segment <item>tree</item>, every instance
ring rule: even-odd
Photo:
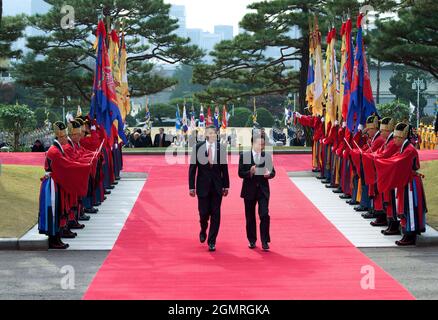
[[[428,79],[428,75],[424,72],[420,70],[403,66],[396,66],[394,75],[390,79],[390,92],[395,95],[396,99],[397,100],[409,106],[410,103],[414,104],[416,107],[414,111],[414,123],[416,123],[417,113],[416,109],[417,107],[417,90],[412,88],[413,81],[418,78],[422,79],[427,85]],[[428,89],[426,87],[420,90],[420,117],[424,117],[424,109],[427,105],[427,100],[424,96],[424,92]]]
[[[11,132],[14,136],[13,147],[16,152],[19,148],[20,136],[29,130],[33,129],[36,123],[34,113],[25,105],[20,105],[0,105],[0,126],[3,130]]]
[[[245,127],[247,123],[248,119],[252,114],[251,110],[247,108],[243,107],[238,107],[234,109],[234,116],[230,117],[228,126],[231,127]]]
[[[305,107],[305,98],[309,52],[309,20],[315,13],[319,18],[320,30],[327,30],[329,25],[334,20],[339,31],[342,16],[348,8],[355,14],[364,3],[353,0],[333,1],[317,0],[306,1],[298,0],[274,0],[254,3],[248,6],[249,9],[255,10],[255,12],[246,14],[239,25],[248,32],[239,34],[232,40],[220,42],[210,54],[214,59],[214,65],[201,64],[194,67],[194,82],[206,85],[218,79],[228,79],[237,84],[244,84],[251,87],[247,89],[228,89],[208,87],[203,97],[219,97],[226,102],[239,97],[248,97],[275,93],[286,94],[292,92],[299,92],[299,105],[302,113]],[[368,1],[377,10],[395,6],[395,1]],[[266,50],[270,48],[278,48],[278,57],[273,58],[266,55]],[[290,35],[292,30],[300,30],[295,38]],[[298,70],[293,68],[293,62],[297,62],[300,66]]]
[[[72,0],[67,3],[75,9],[74,28],[63,29],[60,22],[65,14],[61,13],[61,9],[65,4],[65,0],[46,0],[52,6],[49,12],[43,15],[36,15],[29,17],[30,26],[43,31],[44,35],[28,37],[28,46],[32,51],[30,55],[16,66],[15,75],[18,82],[30,87],[42,88],[59,103],[64,96],[79,97],[86,101],[90,100],[91,89],[96,55],[93,44],[98,18],[103,6],[110,19],[109,24],[116,28],[121,26],[126,35],[126,44],[128,55],[128,72],[131,96],[139,96],[156,93],[176,84],[175,79],[161,77],[154,68],[157,62],[172,64],[183,63],[188,64],[196,62],[204,54],[197,46],[189,45],[189,39],[178,37],[174,32],[178,27],[177,20],[169,17],[170,4],[166,4],[161,0],[129,0],[119,1],[113,6],[114,0]]]
[[[438,26],[436,22],[438,11],[438,2],[435,0],[418,0],[414,1],[402,1],[404,7],[398,11],[398,19],[385,19],[377,20],[376,24],[377,28],[373,33],[371,39],[370,52],[372,56],[382,61],[398,63],[413,67],[428,72],[436,79],[438,79]]]
[[[257,108],[257,122],[260,126],[265,127],[272,127],[275,121],[274,117],[273,116],[267,109],[262,107],[263,108]],[[252,127],[253,125],[253,117],[252,112],[251,114],[248,118],[246,125],[246,127]]]
[[[22,50],[14,50],[11,45],[16,41],[23,36],[23,32],[26,25],[26,21],[24,15],[19,15],[17,16],[11,16],[3,17],[0,26],[0,61],[4,59],[8,60],[12,58],[16,59],[20,58],[22,54]],[[6,66],[0,65],[0,71],[4,70]]]
[[[136,119],[130,114],[128,114],[125,119],[125,120],[127,123],[129,127],[135,127],[137,123]]]
[[[193,67],[188,65],[180,65],[176,70],[174,77],[178,82],[170,97],[171,99],[185,97],[191,97],[195,93],[200,91],[204,89],[204,86],[197,84],[192,84],[193,71]]]
[[[393,101],[393,102],[385,104],[379,104],[377,107],[379,115],[383,118],[385,117],[389,117],[393,118],[396,122],[400,122],[409,120],[410,116],[410,110],[408,105],[396,100]]]
[[[56,122],[58,117],[57,116],[54,112],[50,111],[45,108],[41,107],[34,109],[34,114],[36,122],[36,126],[38,127],[42,127],[46,125],[47,118],[49,122],[52,123]]]

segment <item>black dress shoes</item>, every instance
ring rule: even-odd
[[[367,208],[361,205],[358,206],[353,209],[358,212],[364,212],[369,210],[369,208]]]
[[[341,189],[336,189],[331,191],[336,194],[340,194],[343,193]]]
[[[248,246],[251,250],[252,249],[256,248],[256,246],[255,242],[250,242]]]
[[[96,214],[98,211],[98,209],[93,207],[88,209],[86,208],[85,207],[84,212],[90,214]]]
[[[199,237],[201,243],[204,243],[206,241],[206,237],[207,237],[205,232],[200,232]]]
[[[114,189],[115,187],[111,185],[112,186],[110,186],[107,188],[105,189]]]
[[[83,214],[79,216],[78,220],[81,221],[88,221],[90,220],[90,216],[86,215],[87,214]]]
[[[341,199],[351,199],[351,197],[352,196],[343,194],[338,197]]]
[[[266,242],[262,243],[262,248],[265,252],[266,251],[270,249],[268,244],[269,243]]]
[[[214,252],[216,249],[215,244],[209,244],[209,250],[210,252]]]
[[[106,191],[105,189],[104,194],[107,195],[111,194],[111,191],[107,190]]]

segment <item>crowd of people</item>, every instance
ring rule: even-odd
[[[62,240],[75,238],[78,234],[71,230],[82,229],[86,226],[80,222],[90,220],[90,215],[98,213],[98,207],[104,200],[118,182],[123,165],[122,150],[123,143],[119,142],[117,131],[114,125],[110,135],[100,126],[95,121],[83,116],[79,116],[66,124],[57,121],[53,126],[54,141],[46,153],[45,169],[46,173],[42,179],[39,200],[38,228],[40,233],[48,236],[50,249],[65,249],[70,246]]]
[[[325,124],[323,117],[302,115],[295,112],[294,117],[302,125],[313,129],[313,140],[312,161],[313,171],[318,173],[317,178],[330,188],[349,204],[355,206],[354,210],[362,213],[362,217],[366,219],[373,219],[370,224],[375,227],[388,227],[381,233],[386,236],[402,234],[402,238],[395,243],[400,246],[415,245],[418,235],[425,232],[427,206],[422,181],[423,176],[418,171],[420,167],[419,155],[416,147],[418,139],[415,135],[413,129],[409,124],[401,123],[395,124],[394,119],[388,117],[381,119],[374,114],[367,118],[365,127],[358,126],[357,132],[351,132],[344,124],[339,126],[338,122]]]

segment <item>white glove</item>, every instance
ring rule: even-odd
[[[90,128],[92,131],[96,131],[96,126],[92,125],[94,126],[90,126],[92,127]]]
[[[347,125],[348,124],[344,121],[342,124],[342,126],[344,129]]]
[[[323,123],[324,123],[325,120],[323,116],[321,119],[322,124]]]
[[[336,119],[334,123],[336,127],[339,123],[338,120],[337,121]]]
[[[362,131],[364,127],[363,126],[361,123],[358,127],[358,130],[361,131]]]
[[[298,118],[301,118],[302,116],[299,112],[295,112],[295,116]]]

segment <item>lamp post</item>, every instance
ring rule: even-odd
[[[418,78],[414,80],[412,84],[412,88],[417,90],[417,128],[419,128],[420,120],[420,90],[425,90],[425,83],[423,79]]]

